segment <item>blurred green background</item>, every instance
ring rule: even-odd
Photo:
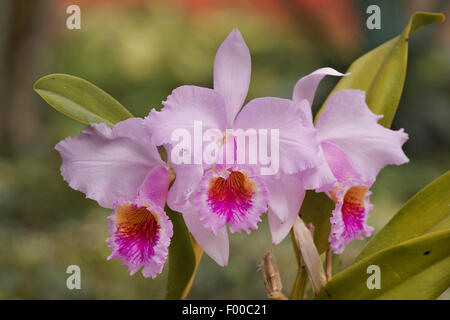
[[[248,99],[260,96],[277,96],[289,98],[296,80],[318,68],[328,66],[343,72],[358,56],[400,33],[413,11],[438,11],[450,16],[450,1],[255,0],[237,1],[187,0],[172,1],[116,0],[53,1],[1,0],[0,8],[0,299],[150,299],[163,298],[167,269],[156,280],[144,279],[140,273],[130,277],[119,260],[107,261],[107,211],[82,194],[69,188],[59,174],[60,158],[53,146],[64,137],[77,135],[84,126],[54,111],[32,90],[33,81],[48,73],[67,73],[87,79],[107,91],[138,116],[146,116],[152,107],[157,107],[175,87],[184,84],[212,87],[212,69],[215,52],[232,28],[240,28],[252,54],[252,79]],[[401,167],[389,167],[382,171],[372,189],[374,209],[369,222],[378,230],[387,222],[406,200],[428,183],[450,168],[450,143],[450,32],[449,23],[424,27],[411,37],[406,83],[393,128],[404,128],[411,136],[404,148],[411,162]],[[273,250],[278,262],[285,293],[289,294],[296,272],[296,261],[288,238],[277,247],[272,247],[266,218],[252,235],[232,234],[229,267],[221,268],[205,255],[202,260],[189,299],[265,298],[263,282],[257,265],[266,250]],[[72,264],[81,266],[82,290],[67,290],[65,269]],[[381,30],[369,30],[365,27],[366,7],[377,3],[381,9]],[[66,9],[71,3],[81,6],[81,30],[68,30]],[[335,271],[348,265],[363,246],[365,241],[354,241],[341,256]],[[314,109],[319,107],[338,79],[326,78],[316,94]],[[448,289],[440,299],[450,299]]]

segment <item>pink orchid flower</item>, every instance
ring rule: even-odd
[[[149,133],[143,119],[133,118],[117,123],[112,130],[104,124],[93,124],[84,129],[78,137],[65,139],[57,144],[55,148],[60,154],[62,158],[61,174],[73,189],[83,192],[87,197],[96,201],[103,207],[113,209],[113,213],[109,216],[109,229],[111,236],[107,241],[112,252],[108,258],[120,258],[127,267],[131,275],[142,269],[144,277],[154,277],[161,272],[168,255],[168,248],[173,232],[172,224],[164,211],[169,185],[173,177],[160,157],[155,145],[151,143]]]
[[[268,179],[274,180],[269,184],[270,188],[269,193],[272,200],[268,216],[271,229],[273,243],[278,244],[284,239],[291,229],[300,210],[305,194],[306,190],[313,189],[319,192],[329,190],[338,186],[337,181],[328,166],[323,156],[323,151],[319,143],[319,149],[316,155],[316,166],[309,168],[294,175],[285,175],[280,179],[268,177]],[[320,82],[326,75],[337,76],[342,76],[346,75],[330,68],[321,68],[305,76],[298,80],[294,88],[292,100],[302,112],[302,121],[300,125],[307,127],[314,131],[311,108],[316,90]]]
[[[374,228],[367,225],[368,213],[373,207],[369,200],[371,192],[369,190],[375,181],[377,175],[381,169],[390,164],[400,165],[409,161],[402,149],[402,145],[407,141],[408,135],[401,129],[397,131],[388,129],[377,123],[382,116],[372,113],[365,102],[365,93],[359,90],[349,89],[336,92],[329,97],[325,111],[318,117],[315,128],[320,145],[318,166],[301,174],[301,178],[305,186],[312,188],[319,192],[325,191],[335,203],[331,221],[330,246],[335,253],[342,253],[346,245],[354,239],[363,239],[363,235],[370,236]],[[308,123],[313,126],[310,104],[301,103],[306,99],[311,102],[315,91],[322,78],[326,75],[343,75],[330,68],[324,68],[316,71],[310,75],[299,80],[294,88],[293,101],[298,104],[300,108],[309,107],[303,110],[309,119]],[[308,85],[311,90],[305,95],[305,89]]]
[[[165,145],[170,155],[176,146],[172,138],[173,131],[185,129],[191,136],[195,136],[195,122],[201,122],[204,129],[214,129],[222,134],[217,142],[221,147],[215,163],[171,164],[177,177],[168,195],[168,205],[174,210],[181,212],[190,231],[200,245],[221,267],[227,264],[229,253],[228,233],[227,226],[232,233],[256,228],[261,216],[268,208],[270,226],[274,243],[279,243],[289,231],[284,223],[289,217],[296,216],[304,196],[305,191],[298,178],[298,173],[317,166],[318,143],[312,126],[302,125],[305,120],[303,110],[290,100],[270,97],[254,99],[249,102],[241,109],[248,92],[251,73],[251,60],[248,48],[238,30],[233,30],[219,48],[216,55],[214,65],[214,89],[191,86],[182,86],[174,90],[164,103],[164,108],[159,112],[153,110],[145,120],[152,133],[152,142],[157,145]],[[223,164],[223,156],[230,149],[239,151],[242,146],[236,142],[235,136],[226,134],[228,129],[237,130],[268,130],[275,129],[279,131],[279,171],[273,174],[261,175],[260,169],[265,166],[258,164]]]
[[[326,161],[339,183],[339,187],[328,192],[336,204],[331,220],[332,226],[329,240],[331,247],[335,253],[341,253],[347,244],[354,239],[362,239],[362,235],[370,236],[374,228],[367,225],[368,213],[373,207],[369,202],[370,193],[369,189],[375,181],[377,175],[381,169],[388,165],[400,165],[410,161],[401,149],[409,136],[402,130],[392,130],[384,127],[377,122],[382,116],[373,114],[365,102],[365,93],[359,90],[349,89],[336,92],[329,99],[326,108],[317,120],[316,128]]]

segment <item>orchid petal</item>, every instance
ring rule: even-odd
[[[269,193],[269,202],[268,204],[272,211],[278,218],[281,222],[285,222],[290,214],[293,212],[298,215],[302,201],[300,200],[303,188],[301,181],[298,174],[290,175],[282,174],[278,177],[272,176],[262,176]]]
[[[337,180],[330,168],[325,157],[322,146],[320,145],[317,159],[318,163],[317,167],[312,168],[301,172],[300,175],[300,179],[303,185],[306,190],[314,190],[317,192],[324,192],[328,191],[337,187]]]
[[[176,175],[175,181],[169,191],[168,196],[167,203],[170,208],[175,211],[182,212],[188,207],[190,207],[189,200],[197,188],[202,178],[203,174],[203,169],[201,165],[173,165],[172,163],[172,167]]]
[[[349,74],[343,74],[331,68],[321,68],[298,80],[294,87],[292,100],[297,104],[306,99],[308,103],[307,105],[303,104],[302,107],[304,111],[307,116],[310,123],[312,123],[312,115],[311,108],[313,101],[315,93],[320,82],[326,75],[337,76],[345,76]]]
[[[218,49],[215,59],[214,66],[214,90],[221,94],[225,101],[228,125],[231,125],[237,114],[242,106],[247,94],[249,86],[251,74],[251,59],[249,50],[240,32],[235,28],[228,36]]]
[[[408,134],[404,133],[403,129],[396,131],[388,129],[376,123],[382,117],[371,112],[365,102],[365,94],[363,91],[352,89],[335,92],[329,99],[326,108],[317,121],[316,127],[319,140],[330,142],[338,147],[345,153],[354,169],[359,173],[364,181],[374,181],[379,171],[387,165],[391,164],[400,165],[409,161],[402,150],[402,146],[408,138]]]
[[[115,209],[109,217],[109,231],[111,235],[107,240],[112,253],[107,259],[117,258],[123,261],[123,265],[127,265],[131,276],[143,266],[142,273],[144,277],[150,277],[155,278],[162,270],[168,255],[168,249],[173,232],[173,226],[166,214],[161,207],[148,200],[137,199],[133,202],[120,200],[114,204]]]
[[[279,244],[287,235],[291,229],[299,212],[305,196],[305,189],[302,187],[300,182],[296,182],[292,179],[300,180],[295,176],[281,178],[285,181],[282,182],[287,202],[286,207],[287,214],[284,220],[282,220],[278,217],[282,214],[276,211],[280,210],[280,206],[276,206],[274,201],[269,203],[268,218],[272,239],[272,243],[275,245]]]
[[[120,198],[127,200],[133,200],[139,187],[151,169],[156,166],[164,164],[155,146],[151,144],[148,129],[144,126],[143,119],[133,118],[118,123],[112,130],[104,124],[94,124],[86,128],[75,138],[70,137],[58,143],[55,148],[60,154],[62,158],[61,174],[73,189],[83,192],[89,198],[95,200],[103,207],[112,208],[114,201]]]
[[[335,178],[341,183],[346,180],[355,179],[361,180],[359,173],[354,169],[344,151],[337,146],[329,142],[325,141],[321,143],[322,150],[327,163]]]
[[[166,167],[162,166],[157,166],[151,170],[140,187],[137,194],[137,198],[145,202],[145,201],[149,200],[157,205],[162,208],[164,208],[166,202],[168,190],[170,184],[173,179],[173,175],[168,171]]]
[[[145,120],[146,123],[150,129],[152,136],[152,142],[157,145],[170,144],[172,145],[177,141],[173,141],[172,135],[179,130],[187,130],[191,137],[194,137],[194,127],[196,123],[201,125],[203,131],[210,129],[216,129],[224,131],[226,126],[226,118],[225,103],[220,94],[211,89],[194,86],[182,86],[175,89],[164,103],[164,108],[159,112],[152,110]]]
[[[371,193],[368,189],[370,186],[356,179],[345,180],[340,187],[330,193],[332,198],[336,204],[330,219],[331,225],[331,231],[329,237],[330,246],[334,253],[338,254],[342,253],[347,244],[356,239],[362,240],[364,236],[369,237],[372,233],[374,228],[368,225],[367,221],[369,217],[369,211],[373,210],[373,206],[369,201]]]
[[[202,223],[214,233],[221,229],[229,222],[230,232],[239,232],[243,230],[250,234],[250,229],[258,229],[257,223],[261,221],[260,216],[267,210],[268,194],[265,184],[260,177],[246,170],[225,169],[221,170],[207,170],[194,197],[194,203],[199,216]]]
[[[194,205],[185,208],[183,215],[186,225],[198,244],[215,262],[221,266],[227,266],[229,255],[229,246],[228,233],[225,226],[214,234],[208,229],[204,227],[198,215],[195,211]]]
[[[302,125],[304,115],[300,108],[291,101],[286,99],[268,97],[264,98],[258,98],[251,101],[246,105],[237,117],[232,129],[241,129],[245,130],[250,129],[262,129],[268,131],[268,139],[269,145],[268,150],[272,147],[270,140],[273,136],[272,131],[278,130],[279,154],[279,167],[283,173],[292,174],[310,168],[315,167],[317,163],[318,143],[315,136],[315,131],[312,126],[308,127]],[[303,104],[308,103],[304,99]]]

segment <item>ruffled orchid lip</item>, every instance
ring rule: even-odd
[[[337,254],[342,253],[346,245],[354,239],[363,239],[363,235],[369,237],[373,231],[373,227],[367,225],[367,220],[369,216],[369,211],[373,209],[373,205],[368,201],[371,194],[369,190],[369,184],[347,183],[329,192],[336,205],[331,220],[332,226],[329,240],[332,250]]]
[[[138,206],[134,204],[129,205],[125,204],[120,204],[117,209],[114,221],[117,229],[117,234],[121,236],[125,240],[135,239],[144,242],[148,242],[151,248],[159,239],[161,225],[158,217],[156,214],[149,210],[148,206]]]
[[[224,215],[228,223],[235,218],[235,214],[238,213],[243,216],[252,204],[252,198],[255,186],[247,177],[246,173],[229,169],[226,174],[226,178],[221,176],[213,178],[209,181],[208,196],[208,203],[214,212],[215,212],[219,215]]]
[[[228,224],[231,232],[239,232],[243,230],[250,234],[250,229],[258,229],[257,223],[261,221],[260,217],[266,210],[268,199],[268,192],[262,180],[257,176],[252,175],[249,170],[234,168],[215,168],[217,169],[207,171],[201,182],[195,197],[195,202],[201,220],[205,227],[209,229],[214,233],[223,227]]]
[[[168,254],[168,247],[170,243],[170,239],[173,233],[172,225],[163,210],[158,206],[153,203],[143,203],[139,201],[133,202],[123,202],[116,204],[116,208],[110,216],[110,230],[111,236],[107,241],[112,252],[108,259],[114,258],[118,258],[122,260],[124,265],[128,266],[131,275],[137,272],[143,266],[142,274],[146,277],[154,277],[161,272]]]

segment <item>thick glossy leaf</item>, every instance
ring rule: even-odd
[[[328,239],[331,229],[330,219],[332,211],[334,208],[334,202],[324,193],[319,193],[309,190],[307,192],[299,214],[304,222],[313,224],[314,228],[314,242],[320,255],[321,253],[326,251],[329,247]]]
[[[51,74],[41,78],[35,82],[34,89],[45,101],[58,111],[69,117],[86,124],[97,123],[105,123],[110,126],[120,121],[134,116],[129,111],[110,95],[91,83],[83,79],[74,76],[63,74]]]
[[[450,286],[450,229],[431,233],[406,241],[378,252],[356,263],[333,277],[319,294],[318,299],[435,299]],[[366,270],[372,265],[380,267],[380,289],[369,289],[367,285],[369,277],[374,276]]]
[[[356,89],[360,89],[366,92],[366,101],[369,107],[373,112],[385,116],[378,122],[386,127],[390,127],[393,119],[396,112],[405,81],[408,52],[408,44],[409,36],[424,25],[437,22],[442,22],[445,15],[432,13],[418,12],[412,15],[406,27],[400,35],[383,44],[362,56],[352,63],[348,71],[351,75],[342,78],[333,90],[332,93],[339,90],[352,88]],[[326,101],[325,102],[318,114],[318,115],[323,111]]]
[[[371,239],[355,260],[358,261],[376,252],[385,248],[427,233],[440,230],[450,229],[450,171],[449,171],[432,182],[410,199],[391,220],[388,224]]]
[[[173,224],[173,235],[169,249],[169,270],[166,288],[166,299],[184,299],[187,295],[191,286],[203,251],[191,236],[185,224],[181,213],[175,212],[166,206],[165,210]]]

